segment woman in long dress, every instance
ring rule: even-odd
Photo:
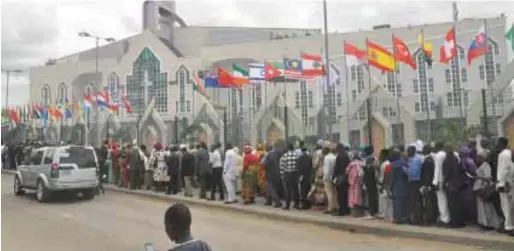
[[[380,164],[380,168],[378,177],[379,195],[379,208],[378,217],[391,221],[392,219],[392,201],[389,188],[391,179],[390,178],[390,171],[391,167],[388,159],[389,157],[389,149],[381,149],[379,160]]]
[[[348,179],[348,205],[350,209],[351,215],[355,217],[359,217],[363,216],[364,212],[363,207],[364,203],[363,198],[363,188],[364,164],[358,154],[353,154],[352,159],[346,170],[346,174]]]
[[[485,230],[490,230],[498,228],[500,224],[500,220],[498,215],[492,202],[484,200],[480,195],[480,191],[484,189],[489,182],[492,182],[491,167],[486,161],[486,153],[482,151],[479,151],[476,156],[478,168],[476,171],[476,177],[475,181],[473,185],[473,191],[477,194],[476,198],[477,220],[478,225]]]
[[[405,193],[407,178],[406,174],[404,172],[403,168],[407,166],[407,164],[400,151],[394,150],[391,156],[391,182],[390,186],[391,192],[393,199],[393,222],[397,224],[402,224],[406,222],[407,216],[405,210]]]
[[[476,197],[473,191],[474,177],[477,167],[472,157],[472,149],[467,147],[463,147],[460,152],[460,164],[463,171],[465,175],[464,180],[466,185],[464,189],[460,191],[460,196],[462,199],[462,203],[465,217],[465,221],[471,223],[475,223],[477,218],[477,214],[476,207],[477,209],[476,201]]]
[[[326,204],[327,198],[324,187],[323,178],[323,163],[324,157],[322,151],[322,145],[318,144],[315,151],[313,161],[313,165],[315,169],[315,176],[313,185],[309,193],[308,197],[311,201],[315,208],[316,209],[322,209],[325,204]]]

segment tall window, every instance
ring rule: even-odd
[[[313,95],[313,91],[311,90],[308,91],[308,96],[309,108],[313,108],[314,106]]]
[[[116,104],[120,105],[121,101],[120,103],[121,90],[120,89],[119,78],[116,73],[112,73],[108,78],[108,88],[111,95],[112,101],[115,105]],[[117,114],[120,112],[119,111],[115,113]]]
[[[498,75],[501,74],[501,65],[498,63],[496,63],[496,56],[499,55],[499,47],[497,43],[489,38],[488,43],[488,51],[485,57],[485,68],[483,61],[479,68],[480,79],[486,81],[487,87],[491,87],[492,84],[495,80]],[[492,93],[488,96],[488,103],[491,104],[494,99],[498,105],[503,102],[502,97],[504,96],[499,95],[494,98]],[[492,105],[488,108],[490,114],[492,111]]]
[[[238,114],[238,109],[236,108],[240,105],[239,104],[237,96],[237,92],[236,88],[230,88],[230,96],[231,112],[231,118],[236,118]]]
[[[306,124],[308,123],[308,106],[307,89],[307,85],[306,81],[301,81],[299,82],[300,86],[300,99],[301,115],[303,123]]]
[[[127,77],[127,95],[130,102],[133,106],[132,113],[142,113],[149,102],[155,98],[155,107],[158,112],[167,113],[167,100],[168,95],[167,72],[161,72],[161,65],[160,61],[150,49],[144,48],[134,63],[132,69],[132,75]]]
[[[262,89],[263,83],[253,83],[251,86],[252,105],[253,109],[256,110],[260,109],[260,108],[262,104]]]
[[[189,73],[187,69],[185,67],[181,66],[177,72],[178,79],[179,97],[179,110],[182,114],[183,113],[188,111],[187,106],[187,101],[189,101],[187,97],[188,93],[188,85]]]
[[[66,102],[67,96],[67,88],[65,84],[63,83],[61,83],[58,88],[58,92],[57,101],[58,104],[64,104]]]
[[[415,112],[421,112],[425,113],[430,108],[429,104],[430,104],[429,96],[430,84],[430,78],[428,77],[429,69],[425,60],[424,54],[419,49],[414,56],[416,61],[417,67],[417,78],[413,82],[413,88],[415,93],[418,93],[419,97],[417,102],[415,104]],[[433,80],[432,83],[433,86]]]
[[[467,72],[466,65],[467,67],[466,55],[464,50],[461,46],[457,45],[458,52],[458,56],[453,59],[449,64],[449,68],[445,69],[445,75],[446,83],[451,85],[451,91],[447,93],[447,102],[449,107],[454,107],[467,106],[467,93],[464,89],[464,84],[467,80]]]
[[[350,69],[350,73],[351,79],[352,81],[356,81],[356,85],[357,87],[358,93],[361,93],[364,89],[365,88],[364,83],[364,66],[360,65],[358,66],[351,66]]]
[[[50,88],[48,84],[45,84],[42,89],[41,92],[41,101],[42,105],[50,105],[51,103],[51,97]]]

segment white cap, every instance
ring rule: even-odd
[[[181,144],[180,147],[180,149],[182,149],[186,148],[187,150],[187,145],[185,144]]]

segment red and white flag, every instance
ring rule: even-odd
[[[349,66],[353,66],[360,65],[364,63],[366,59],[366,51],[360,49],[354,45],[344,42],[344,49],[346,57],[346,64]]]
[[[309,77],[320,76],[324,74],[323,63],[322,58],[321,56],[304,53],[301,53],[302,67],[302,74]]]
[[[446,63],[450,62],[453,58],[457,56],[456,36],[454,27],[446,34],[445,38],[444,45],[440,47],[440,62],[442,63]]]
[[[132,106],[129,101],[126,93],[124,94],[123,95],[122,100],[122,104],[125,108],[127,113],[131,113],[132,111]]]

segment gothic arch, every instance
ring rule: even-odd
[[[188,91],[189,87],[188,87],[190,76],[189,70],[183,65],[181,65],[178,69],[175,76],[176,76],[176,81],[178,85],[179,99],[177,105],[177,109],[179,113],[183,113],[188,112],[187,106],[188,98]]]
[[[62,83],[58,86],[57,100],[57,102],[61,104],[65,102],[67,98],[67,86],[63,83]]]
[[[46,84],[42,87],[41,92],[41,101],[43,105],[47,105],[51,104],[51,97],[50,86],[47,84]]]

